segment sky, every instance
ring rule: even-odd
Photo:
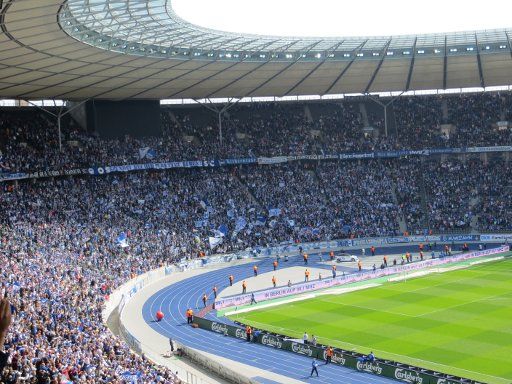
[[[190,22],[204,27],[231,32],[285,36],[316,36],[331,37],[354,36],[381,36],[491,29],[512,27],[512,0],[506,0],[390,0],[315,0],[311,1],[297,0],[172,0],[172,6],[180,17]]]

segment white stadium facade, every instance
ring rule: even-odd
[[[237,34],[208,29],[189,23],[174,12],[171,1],[161,0],[3,0],[0,15],[1,34],[0,47],[0,98],[81,100],[86,99],[189,99],[316,95],[362,94],[380,92],[406,92],[426,90],[472,88],[486,89],[510,84],[512,77],[512,29],[503,29],[442,34],[370,37],[324,38],[303,38]]]

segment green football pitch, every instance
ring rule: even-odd
[[[399,282],[387,282],[380,286],[338,295],[323,295],[312,299],[285,304],[230,316],[231,318],[256,327],[297,338],[301,338],[305,330],[310,335],[316,335],[320,343],[365,353],[373,351],[377,358],[385,358],[489,383],[510,383],[512,379],[512,259],[504,259],[454,271],[434,274]]]

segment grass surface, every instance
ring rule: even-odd
[[[505,259],[460,270],[411,279],[404,282],[388,283],[376,288],[372,288],[340,295],[328,295],[232,316],[230,318],[264,329],[294,337],[301,338],[304,331],[316,335],[321,343],[367,353],[372,349],[377,356],[490,383],[510,383],[512,379],[512,259]]]

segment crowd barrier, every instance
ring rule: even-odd
[[[388,360],[376,360],[372,362],[364,361],[363,355],[355,352],[347,351],[340,349],[334,349],[331,363],[359,371],[390,378],[409,383],[428,384],[480,384],[480,383],[469,379],[448,375],[438,372],[396,362]],[[315,346],[296,341],[276,334],[262,332],[257,335],[255,333],[250,342],[255,342],[272,348],[290,352],[321,360],[326,360],[326,346],[320,345]],[[196,316],[194,319],[199,328],[244,340],[247,340],[245,330],[241,327],[217,322]]]
[[[216,374],[225,379],[231,383],[242,384],[258,384],[258,382],[249,378],[238,372],[228,367],[223,364],[216,361],[193,349],[183,345],[180,346],[180,347],[184,354],[193,361],[212,372],[216,373]]]
[[[336,286],[367,280],[408,271],[417,270],[448,263],[451,263],[478,257],[496,254],[505,252],[509,250],[509,246],[502,246],[500,247],[486,250],[470,252],[442,258],[430,259],[423,261],[366,272],[356,273],[348,275],[296,284],[289,287],[288,286],[268,289],[245,294],[229,296],[215,300],[215,309],[219,309],[250,304],[253,298],[259,302],[303,293]]]

